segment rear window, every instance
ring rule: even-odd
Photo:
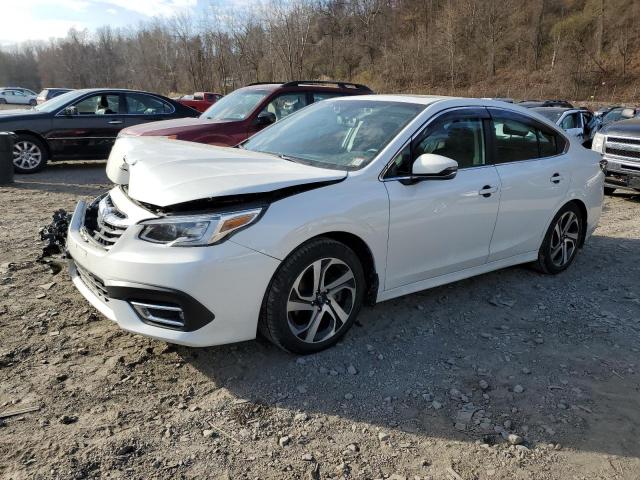
[[[511,113],[505,114],[492,112],[494,130],[496,146],[496,154],[495,163],[505,163],[542,158],[558,155],[564,151],[566,144],[564,137],[547,127],[526,117]]]

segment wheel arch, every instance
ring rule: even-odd
[[[51,150],[49,145],[46,139],[41,135],[37,133],[30,130],[22,129],[16,129],[18,130],[13,130],[13,133],[17,135],[27,135],[35,137],[39,139],[43,144],[46,150],[47,156],[50,160],[51,158]]]
[[[584,223],[584,227],[582,230],[581,235],[579,239],[579,247],[582,248],[585,242],[588,223],[588,212],[585,203],[581,199],[575,198],[565,203],[561,208],[561,209],[568,205],[572,204],[576,205],[580,212]]]
[[[334,231],[321,234],[313,238],[324,237],[330,238],[344,244],[353,250],[359,258],[364,270],[367,284],[367,288],[365,296],[365,302],[371,305],[376,302],[379,284],[379,279],[376,268],[374,256],[368,244],[360,237],[352,233],[341,231]]]
[[[365,274],[365,279],[367,283],[364,301],[369,305],[376,304],[379,285],[379,278],[376,267],[374,255],[368,244],[359,236],[353,233],[342,231],[329,231],[320,233],[306,239],[290,250],[283,261],[305,244],[320,238],[328,238],[341,243],[352,249],[359,258]],[[273,278],[277,274],[277,270],[272,277]],[[269,288],[266,288],[265,296]]]

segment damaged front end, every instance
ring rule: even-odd
[[[72,215],[68,213],[63,209],[59,209],[54,212],[51,223],[50,223],[39,230],[40,240],[45,242],[40,259],[51,256],[64,253],[66,248],[67,234]]]

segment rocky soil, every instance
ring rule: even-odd
[[[177,347],[125,333],[90,307],[73,288],[65,271],[35,261],[39,253],[38,231],[56,208],[72,209],[78,197],[93,197],[108,188],[103,163],[55,163],[40,174],[18,177],[15,186],[0,188],[0,477],[6,479],[156,478],[287,479],[639,479],[640,471],[640,196],[621,194],[607,199],[601,224],[570,270],[559,276],[543,276],[525,267],[513,268],[397,299],[363,310],[359,323],[336,348],[304,359],[284,353],[262,340],[208,349]]]

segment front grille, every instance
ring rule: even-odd
[[[640,152],[638,151],[625,150],[617,148],[613,148],[607,147],[605,153],[607,153],[613,155],[624,157],[635,159],[640,159]]]
[[[105,302],[109,301],[108,293],[105,285],[103,281],[98,277],[81,267],[77,264],[75,264],[78,274],[83,283],[97,296]]]
[[[632,145],[640,145],[640,139],[634,139],[619,137],[609,137],[608,136],[607,141],[613,143],[624,143]]]
[[[98,197],[86,210],[83,228],[84,233],[96,243],[108,250],[114,245],[130,224],[129,220],[126,214],[117,209],[108,194],[102,197]]]
[[[606,137],[605,154],[628,160],[634,162],[640,161],[640,139],[635,139],[619,137]]]

